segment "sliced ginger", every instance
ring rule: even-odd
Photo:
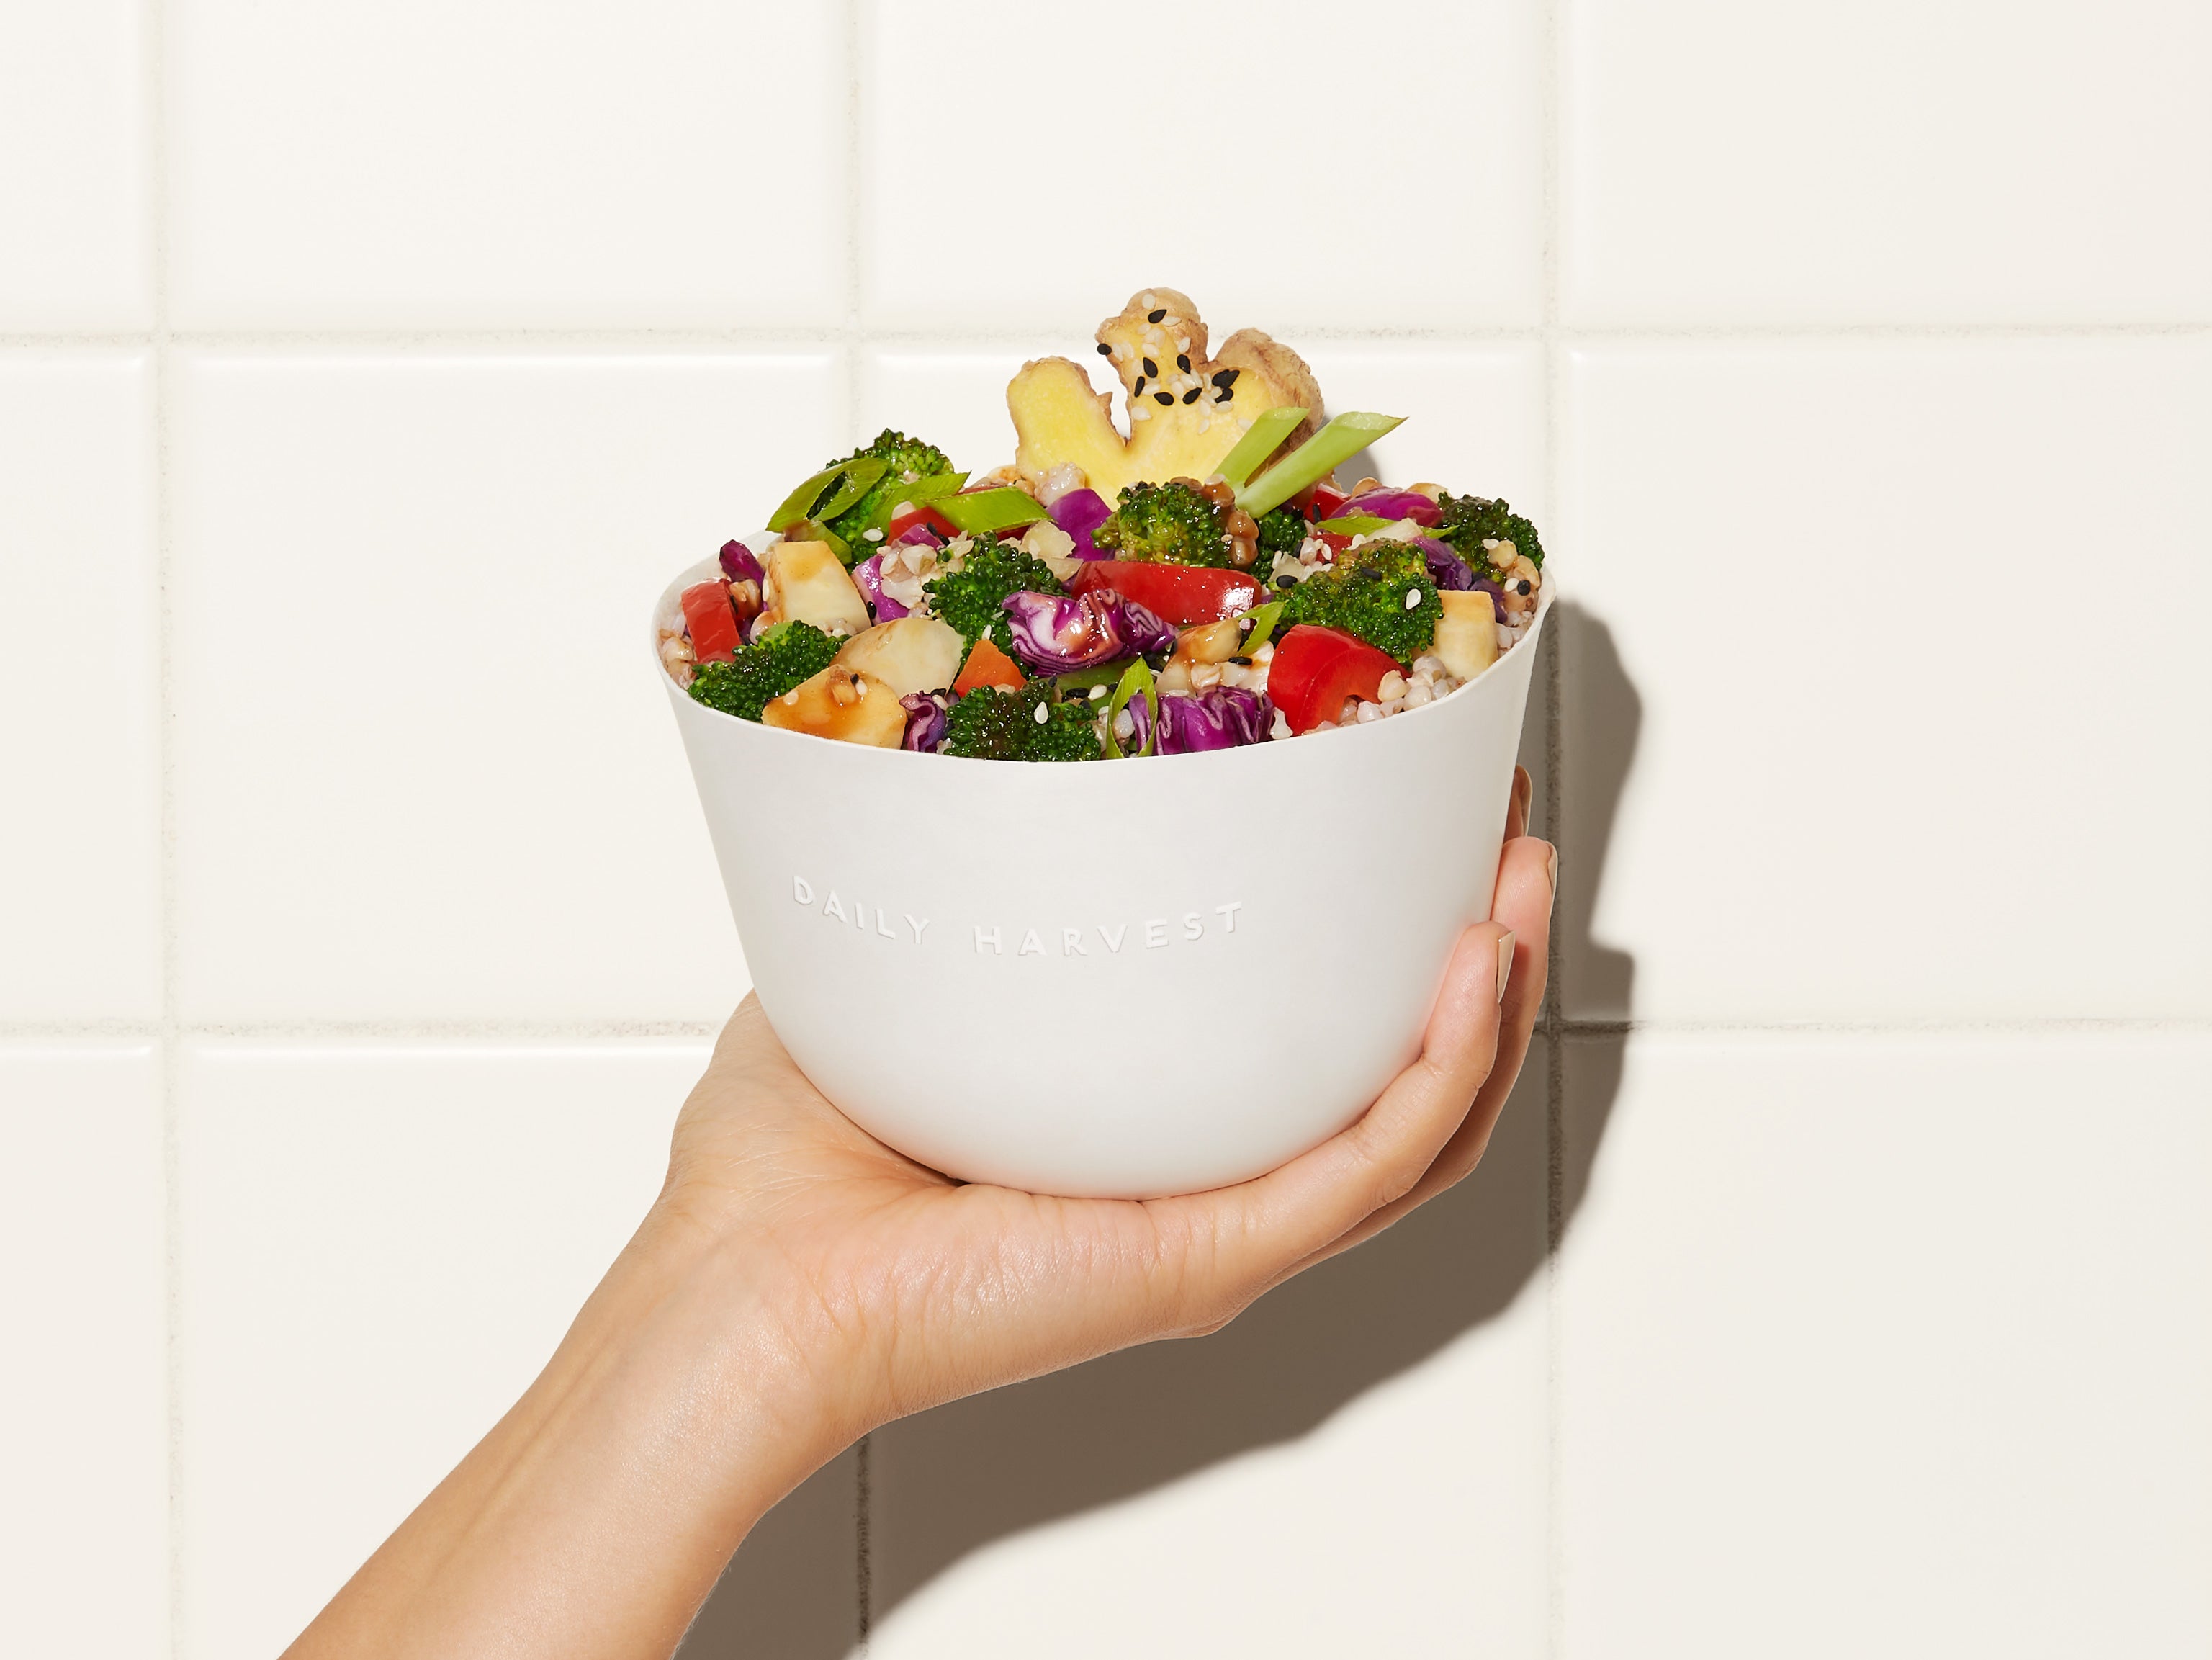
[[[1089,484],[1111,504],[1131,482],[1209,477],[1259,415],[1278,406],[1304,407],[1309,413],[1285,442],[1294,447],[1318,428],[1322,412],[1321,393],[1310,368],[1297,353],[1257,330],[1239,330],[1209,359],[1206,327],[1186,295],[1158,286],[1133,295],[1121,313],[1100,325],[1096,338],[1123,384],[1131,436],[1124,441],[1112,422],[1110,396],[1094,392],[1083,367],[1063,357],[1028,362],[1008,386],[1008,405],[1018,437],[1015,466],[1031,482],[1040,483],[1054,466],[1070,463],[1082,470]]]

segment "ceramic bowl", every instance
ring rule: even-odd
[[[955,1177],[1067,1196],[1146,1197],[1205,1189],[1257,1176],[1352,1122],[1413,1055],[1457,934],[1488,915],[1531,673],[1555,588],[1547,581],[1534,629],[1479,678],[1437,702],[1372,724],[1255,746],[1120,764],[1014,764],[877,749],[772,729],[697,704],[653,661],[682,733],[754,986],[771,1024],[810,1079],[860,1126],[911,1158]],[[717,574],[710,561],[672,583],[657,617],[681,587]]]

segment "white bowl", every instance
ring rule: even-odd
[[[1455,938],[1488,916],[1530,675],[1555,587],[1547,580],[1534,628],[1479,678],[1437,702],[1373,724],[1245,748],[1121,763],[1019,765],[836,743],[739,720],[696,703],[654,662],[682,732],[757,994],[776,1031],[810,1079],[860,1127],[908,1156],[956,1177],[1068,1196],[1143,1197],[1200,1190],[1257,1176],[1352,1122],[1414,1054]],[[711,561],[680,576],[655,614],[665,615],[680,588],[717,574]]]

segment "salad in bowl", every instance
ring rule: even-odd
[[[1059,762],[1140,758],[1281,741],[1417,710],[1461,689],[1526,638],[1542,598],[1544,552],[1535,527],[1504,502],[1421,482],[1399,489],[1370,477],[1341,488],[1333,469],[1401,424],[1395,417],[1348,412],[1322,423],[1318,386],[1297,355],[1255,331],[1241,331],[1209,359],[1205,325],[1183,295],[1158,288],[1142,292],[1098,329],[1098,346],[1124,384],[1131,436],[1124,440],[1079,364],[1051,358],[1025,365],[1007,392],[1018,441],[1014,461],[974,478],[933,444],[892,429],[794,486],[759,534],[726,542],[714,574],[678,591],[657,620],[658,652],[669,675],[700,704],[744,721],[836,741],[984,760]]]

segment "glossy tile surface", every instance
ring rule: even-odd
[[[767,327],[824,321],[842,313],[842,110],[831,61],[837,27],[832,7],[719,8],[653,0],[541,7],[508,0],[267,7],[245,0],[179,0],[166,11],[173,143],[172,234],[178,315],[198,327]]]
[[[1565,989],[1570,1014],[1718,1021],[2212,1017],[2212,769],[2198,763],[2212,709],[2199,618],[2212,606],[2212,503],[2197,485],[2197,459],[2212,450],[2212,342],[2103,341],[1589,345],[1571,364],[1561,582],[1580,612],[1567,631],[1565,721],[1570,902],[1615,960],[1570,956]],[[2097,503],[2095,528],[2067,532],[2054,502]]]
[[[207,354],[182,368],[176,590],[182,998],[193,1018],[721,1018],[744,989],[734,933],[649,645],[651,608],[666,581],[741,529],[834,447],[826,356],[364,358]]]
[[[1772,6],[1753,0],[1699,0],[1656,9],[1622,0],[1578,0],[1564,9],[1562,178],[1565,314],[1577,325],[2056,324],[2212,320],[2212,110],[2201,91],[2212,60],[2212,14],[2187,0],[2019,6],[1992,0],[1881,0],[1850,6]]]
[[[159,1012],[161,849],[153,398],[149,362],[140,352],[39,350],[0,356],[0,1021],[150,1019]]]
[[[1975,1038],[1637,1037],[1623,1061],[1618,1043],[1571,1043],[1566,1063],[1566,1164],[1595,1164],[1560,1260],[1559,1436],[1565,1653],[1576,1660],[1620,1656],[2198,1654],[2212,1639],[2201,1572],[2212,1530],[2212,1238],[2201,1195],[2212,1175],[2212,1042],[2129,1036]]]
[[[0,1603],[10,1651],[69,1660],[165,1653],[167,1639],[169,1480],[161,1129],[156,1063],[149,1048],[0,1044],[0,1309],[6,1310],[8,1360],[0,1375]]]

